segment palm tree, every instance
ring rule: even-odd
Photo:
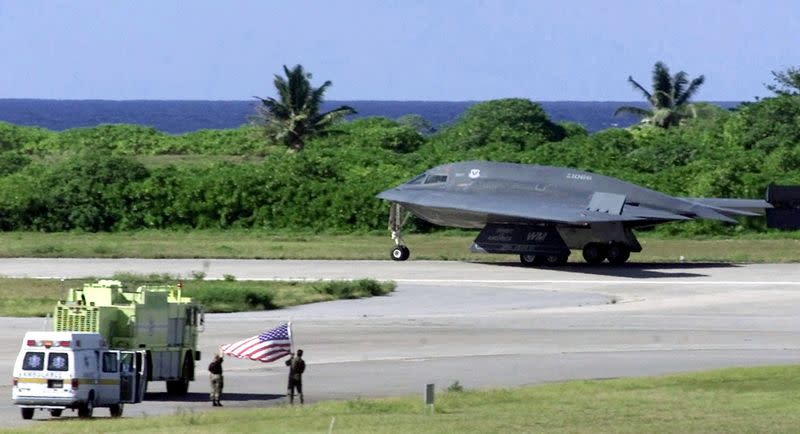
[[[335,122],[350,114],[357,113],[354,109],[348,106],[341,106],[333,110],[323,113],[319,113],[325,91],[333,82],[327,81],[318,88],[313,88],[310,83],[312,75],[304,70],[300,64],[291,69],[283,66],[286,77],[275,75],[274,84],[278,92],[279,99],[255,97],[262,102],[256,109],[257,113],[253,121],[263,132],[270,141],[282,143],[295,151],[299,151],[303,149],[308,138],[325,133],[326,129]]]
[[[771,71],[775,84],[766,85],[767,89],[779,95],[796,95],[800,94],[800,68],[796,67],[790,67],[783,71]]]
[[[631,106],[624,106],[617,109],[615,115],[622,113],[630,113],[641,117],[645,120],[659,127],[668,128],[672,126],[679,125],[681,120],[689,116],[694,116],[689,103],[690,99],[704,82],[704,76],[701,75],[689,82],[687,74],[683,71],[676,73],[672,78],[665,63],[659,61],[654,65],[652,92],[647,90],[629,75],[628,80],[634,88],[642,92],[647,101],[651,106],[650,110]]]

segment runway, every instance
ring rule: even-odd
[[[110,275],[118,271],[141,273],[168,273],[186,278],[199,270],[215,280],[227,274],[240,279],[310,280],[371,278],[397,281],[397,291],[390,296],[320,303],[276,311],[208,315],[200,346],[205,358],[198,364],[198,380],[191,385],[188,400],[175,401],[165,395],[163,384],[154,383],[146,403],[126,406],[125,417],[172,413],[186,409],[214,411],[206,399],[209,388],[205,368],[216,346],[249,336],[289,320],[293,321],[297,346],[304,349],[308,367],[304,383],[308,401],[422,393],[425,383],[434,383],[440,391],[456,381],[468,388],[509,387],[562,380],[654,375],[727,367],[797,363],[800,357],[800,268],[795,264],[630,264],[624,268],[570,264],[560,269],[527,268],[515,265],[438,261],[322,261],[70,259],[3,259],[0,263],[0,275],[63,278]],[[286,367],[280,362],[267,365],[226,358],[224,404],[230,408],[285,404]],[[0,318],[3,332],[0,340],[9,350],[0,355],[0,368],[9,377],[23,331],[43,328],[43,319]],[[0,410],[10,424],[34,423],[46,415],[37,411],[34,422],[22,421],[18,410],[11,405],[8,381],[1,387],[7,403]],[[107,409],[95,409],[95,416],[106,417]]]

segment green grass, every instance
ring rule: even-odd
[[[497,433],[501,432],[596,433],[663,433],[796,432],[800,423],[800,366],[779,367],[737,368],[671,376],[600,381],[576,381],[513,389],[437,392],[435,414],[427,414],[419,396],[370,400],[328,401],[302,407],[281,407],[261,409],[217,409],[200,412],[183,412],[178,415],[114,420],[103,418],[88,421],[62,420],[35,423],[18,432],[50,432],[54,430],[76,432],[218,433],[223,432],[326,432],[335,416],[334,433]]]
[[[340,299],[349,299],[384,295],[394,290],[395,284],[391,282],[380,283],[372,280],[313,282],[298,282],[268,281],[264,282],[227,280],[219,281],[190,280],[184,282],[183,295],[192,297],[204,306],[206,312],[232,312],[276,309],[296,305]],[[66,298],[68,288],[79,287],[96,279],[78,279],[62,281],[53,279],[0,278],[0,316],[28,317],[33,316],[43,316],[52,312],[58,300]],[[177,279],[167,275],[144,276],[125,274],[120,274],[112,277],[133,288],[143,285],[156,285],[175,284]],[[24,300],[19,294],[25,294]]]
[[[342,235],[294,234],[271,233],[253,230],[236,230],[220,231],[210,230],[172,231],[147,230],[143,231],[108,233],[90,233],[68,232],[59,233],[15,232],[0,233],[0,257],[12,257],[197,258],[319,259],[388,259],[392,243],[387,233]],[[643,233],[640,240],[644,248],[644,252],[632,255],[631,262],[676,262],[682,255],[687,262],[800,262],[800,232],[780,234],[742,235],[734,239],[715,238],[695,239],[656,238],[653,234]],[[515,255],[470,254],[469,248],[477,233],[473,231],[448,231],[431,234],[411,234],[404,239],[412,251],[411,259],[487,261],[491,262],[518,261]],[[574,251],[570,261],[582,261],[580,251]]]

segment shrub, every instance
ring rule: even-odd
[[[315,289],[320,292],[331,296],[337,299],[352,299],[373,296],[386,295],[394,289],[394,284],[390,283],[386,283],[382,284],[374,280],[368,279],[353,281],[336,281],[326,282],[315,285]]]
[[[464,387],[462,386],[458,380],[456,380],[449,386],[445,389],[449,392],[462,392],[464,391]]]

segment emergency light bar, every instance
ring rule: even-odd
[[[70,347],[72,342],[67,340],[63,341],[39,340],[27,340],[27,346],[32,347],[37,347],[44,346],[45,348],[56,347]]]

